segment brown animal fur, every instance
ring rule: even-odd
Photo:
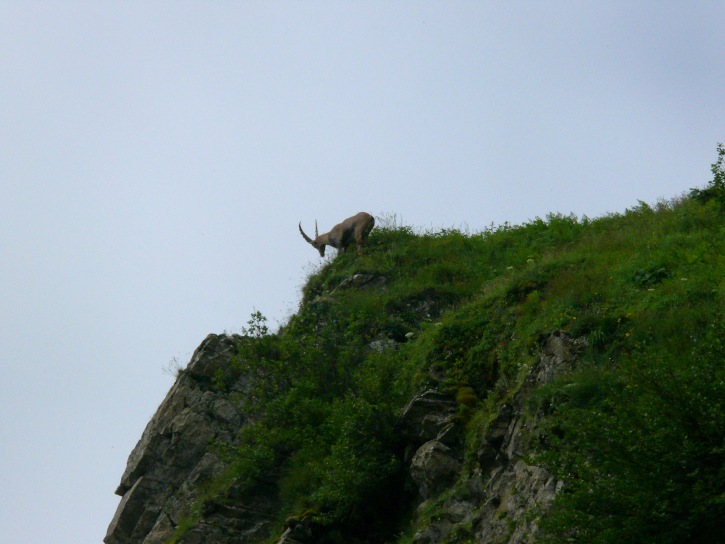
[[[341,253],[346,252],[347,248],[354,243],[356,246],[358,256],[362,254],[362,247],[367,243],[368,235],[373,228],[375,223],[374,217],[366,212],[360,212],[336,225],[328,232],[318,236],[317,227],[317,222],[315,222],[315,239],[312,239],[306,235],[302,229],[300,221],[299,229],[304,239],[319,251],[321,258],[325,253],[325,247],[328,245],[335,248]]]

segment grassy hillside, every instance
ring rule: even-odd
[[[453,230],[419,233],[388,218],[378,222],[364,256],[340,255],[308,279],[300,309],[277,334],[269,334],[263,316],[255,313],[247,324],[234,366],[214,380],[219,390],[241,373],[257,376],[253,393],[236,400],[257,417],[234,444],[214,444],[214,448],[232,462],[230,472],[207,491],[204,500],[231,503],[260,488],[279,495],[281,509],[271,542],[282,532],[286,517],[313,519],[321,542],[411,542],[410,518],[417,496],[409,482],[395,425],[401,409],[414,393],[432,387],[456,394],[470,449],[466,463],[475,464],[475,447],[499,405],[516,393],[528,368],[538,359],[540,337],[559,329],[588,341],[579,369],[534,392],[529,409],[545,413],[536,459],[567,482],[542,522],[541,542],[715,542],[725,515],[724,415],[725,381],[725,205],[721,154],[709,187],[681,198],[594,219],[552,215],[517,226],[501,225],[473,235]],[[176,532],[178,538],[201,517],[202,503]]]

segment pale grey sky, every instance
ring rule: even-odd
[[[0,1],[0,347],[3,375],[0,385],[0,539],[5,544],[100,543],[120,499],[113,494],[132,448],[173,381],[161,370],[174,356],[185,362],[208,332],[239,331],[255,307],[277,324],[294,311],[305,273],[320,257],[300,238],[296,224],[323,230],[355,212],[396,213],[406,223],[423,228],[467,225],[473,232],[493,223],[521,223],[553,211],[595,217],[678,194],[708,181],[717,142],[725,140],[725,1],[374,2]]]

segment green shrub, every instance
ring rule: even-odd
[[[546,437],[549,447],[541,459],[565,481],[564,489],[543,521],[540,541],[601,543],[646,542],[677,543],[718,541],[721,533],[720,521],[725,515],[725,502],[721,493],[725,486],[725,455],[724,428],[725,368],[723,361],[725,328],[722,315],[714,314],[703,328],[688,327],[689,344],[658,337],[659,346],[639,347],[621,360],[619,368],[572,377],[571,387],[557,388],[548,396],[550,415]]]
[[[714,201],[721,206],[725,205],[725,147],[721,142],[717,147],[718,157],[717,161],[711,165],[711,170],[713,174],[713,178],[709,183],[707,188],[703,189],[691,189],[690,196],[694,199],[703,203]]]

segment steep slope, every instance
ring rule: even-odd
[[[299,312],[276,334],[268,334],[263,316],[254,314],[240,336],[208,336],[179,377],[133,451],[117,493],[123,497],[105,543],[324,543],[329,542],[398,543],[578,541],[585,542],[646,541],[683,542],[715,537],[715,522],[722,514],[725,375],[723,368],[725,244],[722,203],[716,198],[694,196],[593,220],[553,215],[517,227],[503,226],[470,236],[454,230],[417,234],[388,218],[378,222],[365,256],[340,255],[308,280]]]
[[[250,388],[249,380],[241,379],[234,383],[225,394],[220,394],[212,384],[215,374],[228,366],[236,350],[234,337],[209,335],[195,352],[186,369],[182,372],[146,428],[139,442],[132,452],[116,493],[123,497],[105,539],[108,544],[127,544],[133,542],[162,543],[171,538],[180,522],[188,517],[203,494],[206,486],[223,475],[228,466],[209,446],[215,441],[231,441],[248,420],[228,393],[243,394]],[[258,497],[253,511],[231,508],[212,512],[208,507],[204,513],[207,523],[200,528],[190,530],[185,542],[224,542],[226,538],[241,534],[258,535],[268,523],[275,505],[271,496],[269,505],[264,497]]]

